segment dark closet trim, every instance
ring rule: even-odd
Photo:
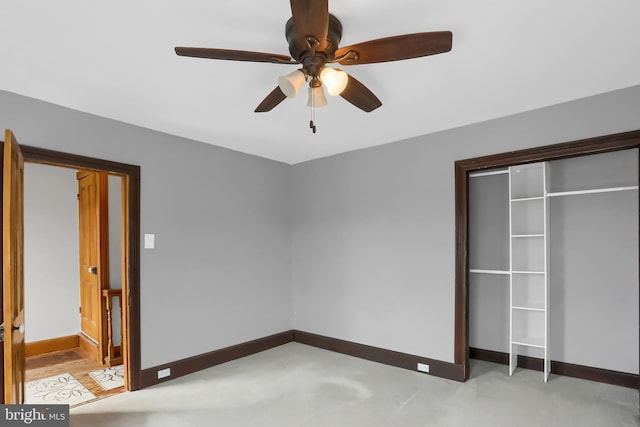
[[[140,386],[141,357],[140,352],[140,237],[140,167],[138,166],[61,152],[35,147],[20,145],[25,162],[39,163],[76,169],[94,170],[128,177],[128,217],[129,229],[128,238],[129,266],[128,275],[129,299],[129,358],[128,362],[130,390],[138,390]]]
[[[628,132],[539,147],[468,159],[455,162],[455,218],[456,229],[455,296],[455,330],[454,363],[463,369],[465,381],[469,376],[469,348],[468,341],[469,311],[468,288],[468,172],[520,164],[554,160],[635,148],[640,148],[640,130]]]

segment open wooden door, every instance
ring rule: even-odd
[[[80,305],[81,323],[80,348],[87,352],[98,364],[105,364],[104,359],[106,352],[105,340],[107,339],[105,304],[102,291],[109,288],[108,219],[108,174],[92,171],[79,171],[77,173],[78,187],[79,217]]]
[[[24,165],[22,153],[14,136],[10,130],[6,130],[3,151],[3,226],[2,230],[3,244],[2,305],[4,328],[3,358],[4,362],[4,404],[24,404],[25,358],[23,255],[23,212],[24,208],[23,187]]]

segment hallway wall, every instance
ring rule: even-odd
[[[25,312],[25,333],[26,343],[78,334],[80,329],[78,309],[80,305],[79,289],[78,244],[78,220],[77,183],[75,170],[30,163],[25,165],[24,188],[24,248]]]

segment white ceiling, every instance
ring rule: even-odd
[[[289,54],[283,28],[291,12],[288,0],[221,1],[189,0],[113,0],[106,2],[79,0],[42,0],[20,1],[0,0],[0,89],[32,97],[93,114],[291,164],[339,153],[391,142],[640,84],[640,0],[393,0],[329,0],[329,9],[344,25],[341,47],[375,38],[414,32],[449,30],[453,32],[453,47],[450,53],[403,61],[348,67],[347,71],[367,86],[383,101],[383,107],[366,114],[341,98],[329,98],[329,106],[316,112],[317,135],[310,132],[306,95],[284,102],[270,112],[257,114],[252,111],[277,84],[277,77],[294,70],[296,66],[177,57],[174,46],[212,47]]]

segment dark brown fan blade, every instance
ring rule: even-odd
[[[319,44],[317,50],[323,51],[326,47],[329,19],[328,4],[328,0],[290,0],[293,20],[296,31],[302,46],[306,47],[305,37],[312,36],[318,40]]]
[[[349,76],[348,83],[344,91],[340,95],[347,101],[366,112],[370,112],[381,106],[382,102],[365,86],[360,82],[350,75]]]
[[[352,65],[393,61],[408,59],[437,54],[450,51],[452,47],[452,34],[449,30],[439,32],[429,32],[408,34],[367,41],[338,49],[335,54],[336,58],[344,55],[351,51],[357,52],[357,57],[352,59],[348,57],[338,62],[343,65]]]
[[[255,112],[266,112],[271,110],[281,103],[286,97],[286,96],[277,85],[276,87],[260,104],[255,110]]]
[[[258,52],[209,48],[181,47],[175,47],[175,51],[177,55],[182,56],[203,58],[224,60],[245,61],[256,62],[287,63],[291,64],[295,63],[290,56],[277,54]]]

